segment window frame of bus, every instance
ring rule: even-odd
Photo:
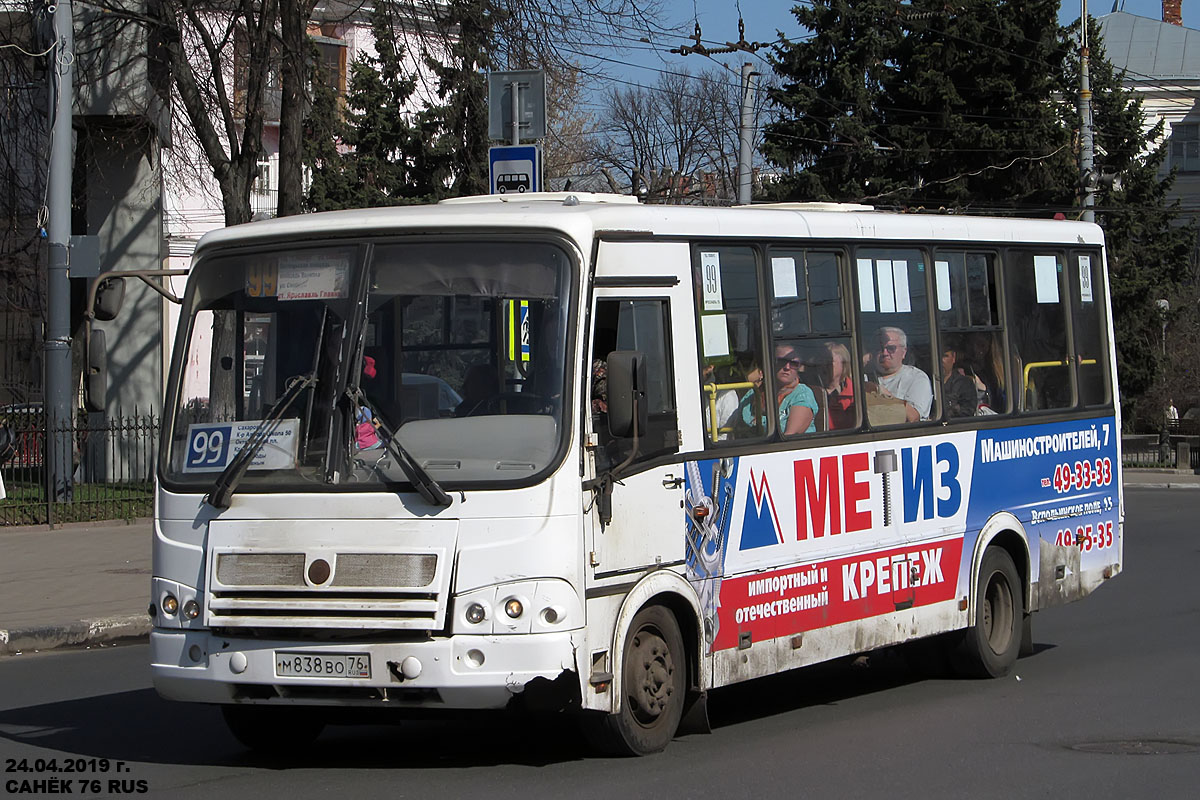
[[[856,243],[852,248],[848,266],[851,275],[853,294],[852,307],[854,318],[855,343],[861,348],[868,346],[868,337],[872,337],[880,327],[901,327],[879,325],[869,328],[863,324],[863,313],[881,314],[887,312],[863,311],[859,264],[864,251],[880,250],[887,251],[914,251],[924,259],[923,277],[925,292],[924,298],[927,339],[925,346],[929,348],[929,370],[922,370],[930,382],[932,397],[929,418],[893,423],[871,421],[865,392],[863,392],[863,428],[867,430],[894,430],[941,423],[942,388],[934,383],[934,355],[931,350],[940,344],[937,338],[936,302],[930,302],[933,288],[932,265],[933,247],[926,241],[900,240],[873,240]],[[872,257],[873,294],[878,285],[878,275],[875,269],[877,258]],[[906,354],[912,347],[913,336],[911,331],[901,328],[906,333]],[[853,355],[860,361],[867,351],[861,350]]]
[[[591,366],[600,357],[596,350],[598,326],[604,317],[599,313],[601,304],[611,303],[617,306],[615,336],[620,334],[621,304],[645,302],[659,304],[663,350],[664,394],[663,400],[669,403],[669,408],[656,414],[648,408],[646,431],[639,433],[638,453],[632,463],[638,464],[679,452],[680,447],[678,398],[676,393],[673,358],[674,344],[671,315],[671,298],[666,295],[633,295],[605,296],[594,297],[591,317],[592,328],[589,334],[591,357],[588,362],[588,384],[584,395],[586,399],[586,416],[598,443],[595,450],[597,475],[624,461],[633,442],[632,437],[616,437],[609,432],[606,415],[601,423],[592,411],[593,392]],[[660,445],[651,449],[648,445],[656,431],[663,433]],[[648,362],[648,373],[652,372],[653,354],[643,350]],[[622,348],[618,337],[611,352],[638,348]],[[670,430],[660,424],[668,419],[672,420]],[[672,432],[676,435],[672,438],[666,435]],[[607,369],[607,353],[604,359]],[[656,425],[656,416],[661,419]],[[609,453],[610,448],[616,452]]]
[[[766,330],[766,352],[772,353],[770,364],[775,365],[774,349],[781,346],[806,347],[810,343],[819,343],[823,349],[828,342],[842,343],[850,352],[850,381],[856,389],[854,407],[855,418],[853,426],[842,428],[829,428],[827,419],[823,428],[810,433],[787,434],[780,429],[779,438],[788,440],[805,437],[848,434],[860,430],[864,421],[863,407],[859,400],[862,396],[858,360],[854,355],[856,349],[853,304],[847,292],[849,256],[845,245],[840,241],[806,240],[797,242],[773,241],[763,244],[763,270],[769,263],[771,282],[762,281],[767,312],[763,317],[763,326]],[[779,298],[775,296],[776,257],[792,258],[794,265],[802,266],[804,282],[805,331],[776,331],[775,317]],[[814,253],[833,257],[837,292],[837,305],[841,329],[815,328],[812,310],[813,305],[809,258]],[[828,409],[828,389],[821,380],[819,390],[825,394],[824,402],[817,398],[818,410]],[[815,400],[818,389],[807,381],[801,380],[813,392]],[[776,372],[771,369],[772,379]],[[777,390],[771,397],[777,397]]]
[[[936,328],[938,345],[934,360],[939,379],[938,387],[945,387],[940,358],[947,348],[947,339],[952,336],[991,335],[991,346],[1001,348],[1001,375],[996,376],[1004,385],[1004,407],[998,409],[994,404],[988,406],[994,413],[985,416],[1008,416],[1014,409],[1011,376],[1011,361],[1006,316],[1007,298],[1005,288],[1002,252],[998,248],[961,246],[966,242],[944,242],[932,247],[934,294],[933,312]],[[938,262],[948,255],[964,256],[964,310],[967,315],[967,325],[942,326],[942,311],[939,307]],[[996,322],[983,325],[975,325],[971,312],[971,287],[967,259],[972,256],[981,256],[987,259],[987,284],[989,292],[989,314],[995,313]],[[940,420],[944,423],[960,424],[980,415],[949,417],[949,409],[944,397],[944,390],[940,390],[942,405]],[[949,296],[952,304],[956,296],[952,282]],[[952,264],[948,271],[948,282],[953,279]],[[961,359],[963,353],[956,349]]]
[[[1099,408],[1112,406],[1113,398],[1109,356],[1110,344],[1108,340],[1109,324],[1109,300],[1107,272],[1104,268],[1103,251],[1099,246],[1067,247],[1067,284],[1071,299],[1069,311],[1072,340],[1072,355],[1075,363],[1076,377],[1076,406],[1082,408]],[[1079,280],[1078,260],[1080,256],[1090,257],[1092,302],[1095,308],[1095,344],[1097,351],[1093,357],[1100,372],[1102,395],[1098,402],[1088,402],[1084,396],[1082,371],[1086,365],[1082,363],[1086,354],[1080,352],[1080,315],[1083,310],[1082,290]]]
[[[452,231],[440,230],[405,233],[364,229],[340,233],[324,232],[314,239],[290,236],[236,240],[197,249],[181,307],[189,313],[182,313],[176,326],[175,341],[191,342],[197,317],[195,294],[200,290],[200,283],[191,279],[208,268],[208,264],[231,256],[250,257],[260,254],[276,254],[281,248],[316,249],[324,247],[354,247],[358,258],[366,245],[461,243],[467,241],[546,244],[559,249],[563,254],[566,273],[563,284],[567,291],[565,330],[577,330],[581,320],[578,308],[578,286],[582,269],[578,248],[571,239],[559,232],[538,230],[519,233],[508,233],[496,230],[464,231],[454,236]],[[187,357],[186,348],[174,347],[171,356],[164,407],[172,406],[169,417],[165,416],[159,452],[155,460],[158,478],[163,487],[172,491],[195,492],[198,484],[177,480],[170,463],[178,418],[178,407],[183,386],[183,363]],[[470,490],[524,488],[541,482],[561,467],[572,445],[569,436],[563,431],[558,437],[557,448],[544,469],[525,478],[473,482],[465,487]],[[363,484],[346,483],[305,485],[268,479],[240,486],[237,492],[251,494],[293,490],[338,493],[363,492]],[[563,414],[573,401],[574,383],[569,377],[571,364],[577,356],[575,338],[568,336],[564,345]],[[407,486],[409,481],[400,481],[393,485],[380,484],[367,490],[374,492],[394,492],[396,486]],[[442,485],[456,491],[459,484],[443,479]]]
[[[1004,285],[1006,304],[1005,323],[1009,345],[1008,362],[1013,385],[1013,413],[1022,416],[1040,416],[1071,411],[1079,405],[1072,354],[1071,317],[1069,303],[1064,303],[1064,294],[1068,289],[1066,276],[1068,244],[1057,243],[1023,243],[1003,248],[1005,278]],[[1033,377],[1033,368],[1059,367],[1067,377],[1068,403],[1046,407],[1029,407],[1030,386],[1034,387],[1035,397],[1039,396],[1036,381],[1026,381],[1026,371]],[[1015,323],[1033,320],[1035,327],[1042,321],[1049,322],[1055,320],[1049,313],[1036,318],[1031,312],[1042,306],[1058,305],[1059,311],[1057,319],[1061,324],[1062,346],[1056,360],[1041,356],[1031,357],[1028,352],[1038,350],[1029,346],[1032,342],[1051,343],[1052,337],[1036,330],[1029,337],[1023,332],[1030,325]],[[1054,257],[1056,270],[1053,286],[1059,294],[1055,303],[1038,301],[1038,292],[1049,290],[1050,283],[1038,288],[1037,261],[1038,257]],[[1018,275],[1017,270],[1022,258],[1028,260],[1029,275]],[[1016,292],[1032,292],[1031,297],[1015,297]]]
[[[703,369],[710,361],[705,353],[704,328],[705,308],[702,253],[715,251],[738,250],[746,251],[751,255],[755,287],[753,310],[756,316],[755,325],[747,328],[757,328],[757,359],[763,375],[763,391],[768,398],[773,397],[773,372],[770,368],[771,362],[767,360],[765,344],[768,340],[767,325],[763,311],[767,297],[763,278],[764,246],[761,242],[732,239],[728,241],[692,241],[690,249],[694,303],[697,362],[702,369],[697,377],[701,401],[701,424],[705,449],[766,441],[772,438],[775,432],[777,414],[767,413],[764,430],[758,435],[734,435],[714,441],[712,431],[703,428],[709,410],[703,378]],[[726,316],[729,308],[724,296],[724,280],[722,279],[721,315]],[[735,416],[735,424],[741,411],[742,394]],[[736,356],[730,354],[730,361],[736,364]],[[754,427],[744,426],[752,432]],[[753,354],[753,349],[746,351]]]

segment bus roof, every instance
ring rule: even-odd
[[[591,238],[617,235],[678,238],[801,239],[1004,242],[1102,245],[1103,233],[1096,224],[1072,221],[962,215],[883,212],[852,204],[796,203],[725,207],[644,204],[629,196],[593,193],[545,192],[455,198],[436,204],[325,212],[293,216],[225,228],[206,234],[197,247],[197,253],[209,247],[284,239],[299,240],[353,235],[377,235],[407,231],[528,229],[559,231],[575,239],[586,250]]]

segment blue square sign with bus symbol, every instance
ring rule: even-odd
[[[535,145],[520,145],[518,146],[497,146],[489,148],[490,188],[492,194],[518,194],[528,192],[542,191],[539,148]]]

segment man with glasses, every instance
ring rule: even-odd
[[[932,386],[929,376],[917,367],[903,363],[907,353],[907,335],[902,329],[895,327],[880,327],[876,333],[879,347],[874,355],[874,363],[880,395],[902,399],[906,404],[906,417],[909,422],[928,419],[933,399]]]

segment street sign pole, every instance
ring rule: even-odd
[[[512,129],[511,136],[511,144],[514,146],[520,146],[520,108],[519,95],[520,81],[513,81],[511,84]]]

